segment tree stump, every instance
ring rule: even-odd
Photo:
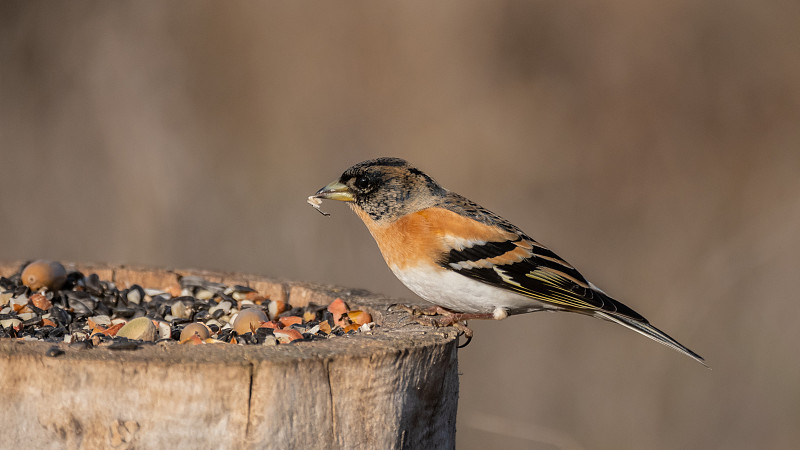
[[[179,275],[196,275],[217,282],[247,286],[297,307],[311,302],[325,305],[337,297],[370,313],[378,325],[371,333],[337,337],[332,339],[273,346],[211,345],[149,345],[135,351],[116,351],[106,348],[81,349],[58,343],[63,355],[47,356],[52,343],[0,338],[0,421],[3,425],[2,447],[59,448],[454,448],[458,390],[456,334],[452,329],[434,329],[410,323],[406,313],[386,311],[395,300],[356,290],[294,282],[278,281],[256,276],[209,272],[79,264],[71,266],[86,274],[95,273],[119,286],[162,286],[174,283]],[[9,276],[18,270],[19,264],[0,265],[0,275]]]

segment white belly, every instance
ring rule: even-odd
[[[547,305],[539,301],[474,280],[450,270],[438,270],[434,271],[417,268],[408,268],[401,270],[390,267],[398,279],[411,290],[424,299],[434,304],[456,312],[475,313],[493,313],[500,307],[509,314],[514,314],[548,309]]]

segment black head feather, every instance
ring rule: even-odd
[[[345,171],[340,178],[340,182],[348,187],[353,192],[355,206],[363,210],[374,220],[393,220],[405,214],[430,206],[431,200],[443,196],[447,191],[427,175],[401,158],[385,157],[358,163]]]

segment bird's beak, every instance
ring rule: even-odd
[[[334,181],[317,191],[312,197],[317,198],[324,199],[337,200],[347,202],[352,202],[355,200],[352,191],[345,185],[338,181]]]

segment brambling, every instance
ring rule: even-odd
[[[428,322],[438,326],[456,325],[470,319],[503,319],[510,315],[540,311],[565,311],[591,316],[620,324],[705,364],[704,359],[649,323],[645,318],[627,306],[609,296],[584,278],[574,267],[505,219],[464,197],[441,186],[428,175],[399,158],[381,158],[362,162],[349,168],[337,179],[308,198],[318,208],[320,199],[345,201],[364,223],[377,243],[388,266],[401,282],[420,297],[436,305],[426,312],[442,315]]]

